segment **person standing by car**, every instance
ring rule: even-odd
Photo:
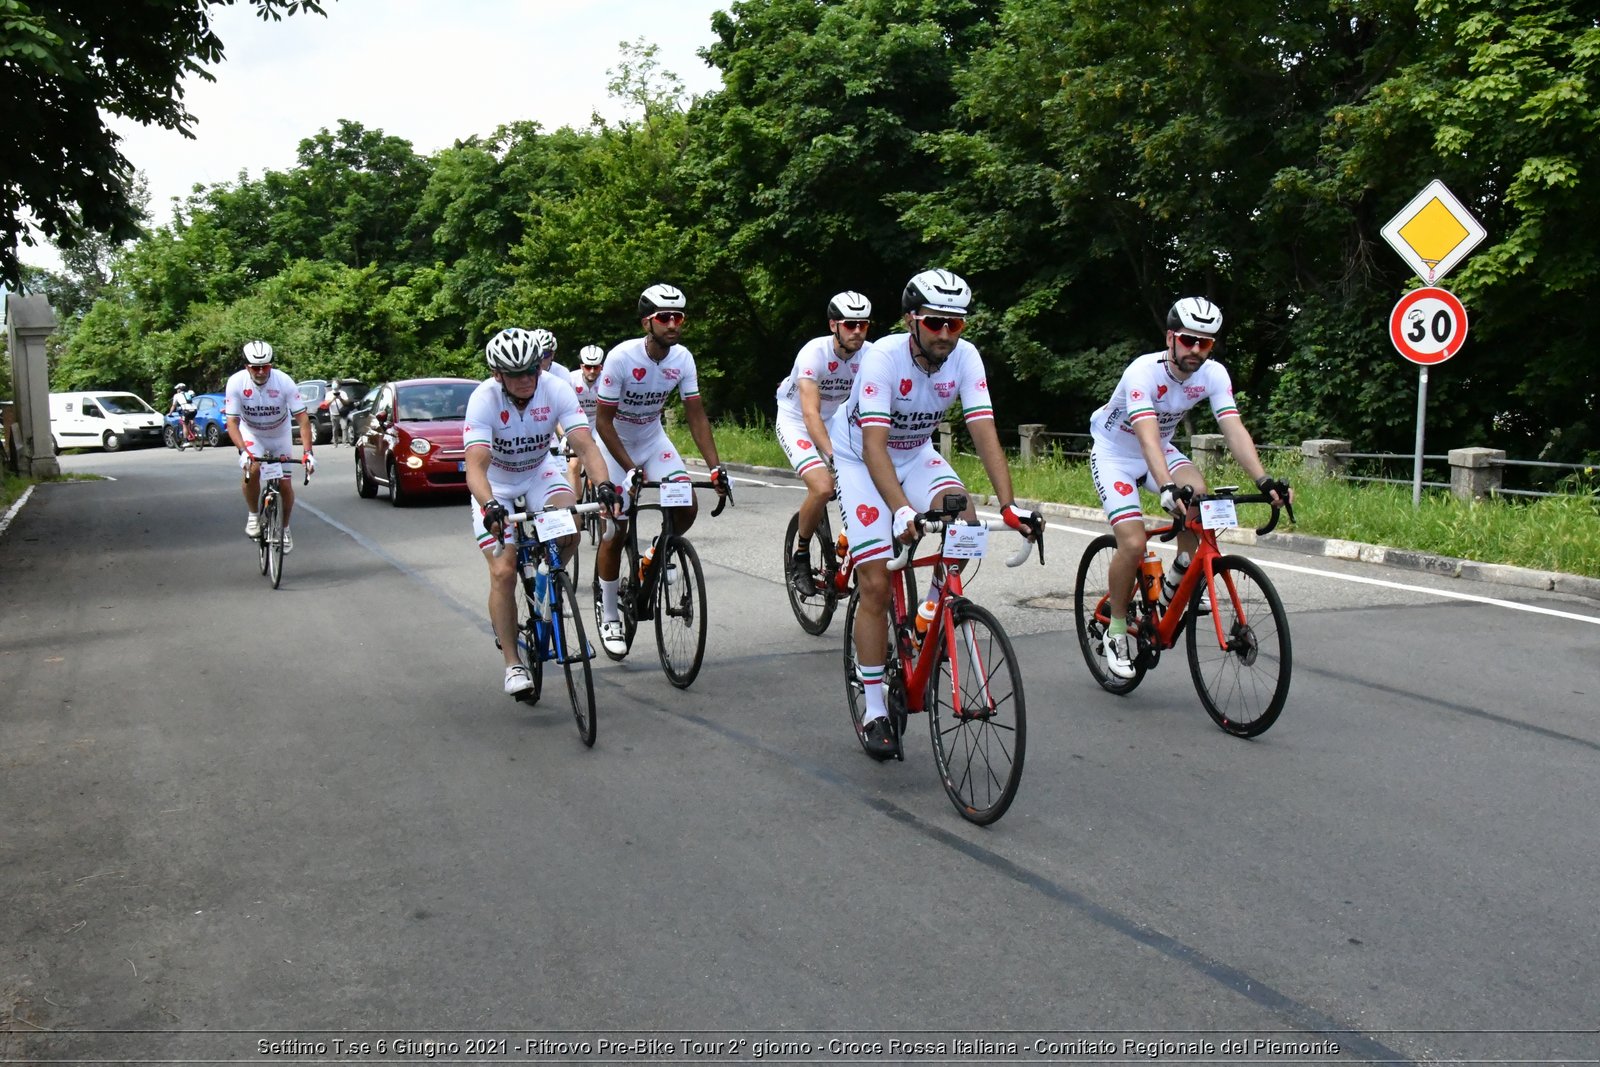
[[[274,350],[265,340],[253,340],[242,346],[247,366],[230,377],[225,388],[224,410],[229,438],[239,450],[244,476],[242,490],[249,510],[245,535],[255,538],[259,532],[259,518],[255,509],[259,498],[260,467],[251,458],[277,457],[291,453],[292,439],[289,418],[296,418],[303,446],[302,461],[308,476],[315,468],[312,443],[314,438],[305,403],[293,379],[273,366]],[[290,553],[293,547],[290,525],[295,499],[293,478],[286,476],[280,480],[283,499],[283,553]]]
[[[847,399],[860,364],[858,354],[866,340],[872,310],[870,300],[856,291],[845,291],[834,296],[826,307],[830,334],[810,340],[801,348],[787,377],[778,385],[776,431],[779,443],[808,491],[799,509],[796,543],[789,567],[789,581],[802,596],[813,596],[817,590],[810,559],[810,543],[835,489],[832,471],[833,449],[826,425],[840,404]]]
[[[608,352],[600,379],[595,426],[604,449],[610,479],[622,486],[624,509],[633,490],[632,471],[651,481],[690,481],[684,462],[662,426],[662,412],[672,391],[681,394],[686,422],[720,495],[729,491],[728,476],[718,458],[712,429],[699,393],[696,365],[690,351],[678,343],[685,317],[686,297],[678,288],[658,282],[641,292],[636,309],[645,335],[619,343]],[[601,641],[609,652],[620,657],[628,651],[618,604],[623,537],[617,535],[597,548],[596,573],[602,592]],[[698,513],[698,502],[677,510],[674,523],[679,534],[689,531]]]
[[[343,420],[342,416],[345,409],[345,402],[341,379],[335,378],[330,381],[327,406],[330,422],[330,446],[339,446],[343,434]]]
[[[504,659],[503,692],[514,696],[532,689],[534,682],[517,657],[516,582],[516,552],[501,551],[511,506],[521,496],[529,510],[573,505],[576,500],[565,478],[565,464],[550,452],[557,426],[567,426],[569,447],[577,453],[591,479],[597,482],[598,501],[609,508],[615,504],[617,493],[605,478],[605,460],[593,439],[565,374],[544,374],[541,365],[547,352],[535,339],[538,333],[510,327],[499,332],[486,345],[485,358],[492,375],[474,390],[467,402],[464,435],[467,483],[472,496],[472,530],[489,570],[488,612]],[[559,541],[562,558],[569,559],[579,540],[574,534]]]

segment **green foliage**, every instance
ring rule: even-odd
[[[193,135],[179,82],[190,72],[212,81],[206,67],[221,62],[224,46],[210,27],[210,11],[235,0],[170,0],[140,5],[132,15],[123,5],[87,0],[0,0],[0,98],[6,101],[6,120],[0,131],[0,278],[14,286],[20,277],[16,242],[33,243],[22,222],[28,212],[45,235],[69,250],[95,233],[119,242],[135,236],[143,216],[131,170],[101,112]],[[304,11],[323,13],[319,0],[249,0],[263,19]]]

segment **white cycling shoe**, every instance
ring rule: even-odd
[[[247,537],[254,538],[258,537],[260,531],[258,515],[251,512],[248,516],[245,531]]]
[[[519,664],[506,667],[504,681],[504,693],[514,696],[532,690],[534,686],[533,680],[525,667]]]
[[[600,623],[599,634],[602,645],[608,653],[617,656],[625,655],[628,650],[623,623],[619,620]]]
[[[1129,635],[1125,633],[1116,635],[1108,634],[1104,637],[1105,664],[1110,673],[1122,679],[1132,679],[1136,673],[1129,650]]]

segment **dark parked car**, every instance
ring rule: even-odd
[[[332,424],[328,406],[334,384],[324,380],[312,379],[297,383],[300,394],[305,400],[308,414],[312,424],[316,444],[328,444],[332,439]],[[347,405],[350,399],[361,395],[365,385],[356,379],[340,379],[338,386],[346,399]],[[298,440],[298,422],[294,419],[292,434]]]
[[[463,495],[467,493],[463,443],[464,419],[467,402],[479,381],[455,378],[427,378],[390,382],[379,387],[371,411],[371,422],[355,444],[355,476],[357,493],[364,498],[376,497],[380,485],[389,486],[391,503],[401,507],[421,495]]]
[[[370,427],[372,411],[382,387],[374,386],[358,399],[344,416],[346,424],[346,440],[353,445]]]
[[[225,398],[223,393],[196,394],[195,429],[207,446],[216,446],[227,440],[226,421],[223,411]],[[169,448],[178,448],[184,439],[180,415],[170,412],[165,415],[163,439]]]

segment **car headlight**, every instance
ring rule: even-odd
[[[422,456],[426,456],[432,449],[432,443],[426,439],[420,438],[413,438],[409,446],[411,451],[416,454]]]

